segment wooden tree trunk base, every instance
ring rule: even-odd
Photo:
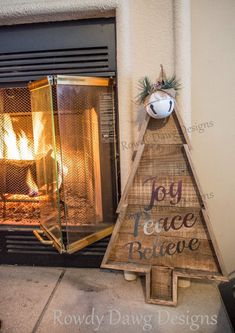
[[[178,289],[180,285],[179,281],[183,281],[187,287],[189,287],[191,278],[195,279],[214,280],[224,281],[228,281],[227,277],[217,274],[209,274],[205,272],[204,274],[200,271],[189,272],[183,271],[169,267],[157,266],[152,266],[146,273],[146,302],[152,304],[175,306],[177,305]]]
[[[150,271],[146,275],[146,302],[149,303],[154,304],[167,305],[176,306],[177,302],[177,277],[174,273],[173,269],[168,267],[152,266]]]

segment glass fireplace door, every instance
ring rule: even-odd
[[[39,198],[40,218],[40,222],[44,230],[53,240],[57,248],[61,251],[64,247],[62,236],[61,220],[60,199],[60,188],[59,165],[61,165],[61,156],[56,142],[55,127],[55,121],[53,105],[53,99],[51,87],[47,79],[40,88],[31,89],[31,109],[33,130],[34,152],[36,168],[37,189],[34,194]],[[35,235],[39,235],[39,239],[42,239],[38,233],[38,231],[35,231]]]
[[[92,243],[111,234],[115,217],[115,205],[112,198],[116,194],[113,190],[112,182],[116,177],[111,158],[111,154],[115,153],[115,122],[113,102],[113,89],[109,79],[72,76],[57,76],[35,82],[30,85],[33,131],[34,135],[38,192],[40,192],[43,199],[39,201],[41,214],[41,226],[46,235],[53,243],[60,252],[72,253],[79,250]],[[110,130],[107,135],[107,123]],[[35,235],[41,239],[36,230]]]

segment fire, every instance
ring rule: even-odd
[[[11,118],[9,114],[5,114],[1,116],[1,121],[2,125],[0,129],[0,133],[2,133],[3,140],[0,147],[0,158],[10,160],[34,160],[34,147],[23,130],[20,131],[20,134],[16,135],[13,126]],[[27,171],[26,182],[29,188],[29,195],[34,196],[38,195],[38,188],[36,184],[33,179],[30,169]]]
[[[26,178],[26,182],[29,188],[29,196],[37,196],[38,194],[38,188],[36,184],[33,179],[30,169],[29,168],[27,174]]]
[[[43,123],[43,115],[39,112],[33,114],[33,140],[28,138],[25,132],[22,129],[17,135],[14,130],[12,120],[9,114],[4,114],[0,116],[0,136],[3,140],[0,141],[0,159],[15,160],[19,160],[34,161],[39,160],[48,155],[51,151],[51,158],[57,160],[58,174],[58,184],[60,189],[62,182],[63,176],[66,176],[68,172],[68,168],[64,165],[62,163],[60,154],[57,151],[56,157],[54,156],[54,152],[50,143],[46,144],[45,139],[46,135],[45,130]],[[28,169],[26,178],[26,182],[29,188],[29,196],[38,196],[39,190],[34,180],[30,169]]]
[[[0,151],[0,158],[2,158],[14,160],[33,160],[34,158],[33,148],[33,144],[29,141],[24,131],[22,129],[18,137],[14,131],[11,118],[9,114],[4,114],[1,119],[2,125],[0,131],[4,132],[3,133],[3,143],[1,144]]]
[[[42,117],[43,117],[43,113],[39,112],[34,112],[33,115],[33,126],[34,144],[34,149],[35,157],[40,151],[40,138],[42,138],[42,135],[44,128]]]

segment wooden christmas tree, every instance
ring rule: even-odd
[[[190,154],[191,149],[186,130],[179,113],[176,108],[168,118],[162,119],[155,119],[146,114],[140,132],[138,149],[133,154],[133,162],[127,183],[117,210],[119,216],[102,264],[103,268],[133,271],[146,274],[146,302],[151,303],[169,305],[177,305],[177,280],[181,277],[217,280],[227,280],[221,257],[210,224],[206,205],[200,185],[193,166]]]

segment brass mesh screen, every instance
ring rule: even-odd
[[[103,217],[102,208],[101,183],[100,166],[100,156],[99,143],[100,139],[98,106],[100,94],[108,89],[106,87],[70,86],[62,85],[57,87],[57,106],[58,128],[56,132],[59,133],[60,149],[62,158],[63,178],[61,193],[61,198],[65,205],[65,210],[64,221],[72,225],[95,224],[101,221]]]
[[[36,182],[36,167],[34,159],[33,134],[32,121],[30,105],[30,95],[27,88],[9,88],[7,89],[0,89],[0,223],[21,223],[25,224],[32,223],[37,223],[40,216],[38,200],[35,196],[33,184]]]

